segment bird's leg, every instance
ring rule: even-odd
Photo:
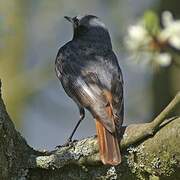
[[[71,144],[72,142],[72,138],[74,134],[79,126],[82,120],[84,119],[85,115],[85,110],[82,108],[79,109],[80,114],[80,118],[73,130],[71,134],[65,143],[65,144],[57,146],[55,147],[57,148],[67,146]]]
[[[81,122],[84,118],[85,116],[85,112],[83,108],[80,108],[80,118],[78,122],[72,132],[70,136],[67,141],[70,142],[72,142],[72,138],[74,134],[79,126]]]

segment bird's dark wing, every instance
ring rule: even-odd
[[[61,49],[57,55],[56,64],[56,72],[58,77],[61,81],[63,87],[68,95],[80,106],[87,108],[92,114],[96,118],[98,116],[105,128],[111,132],[115,132],[115,129],[122,123],[118,119],[121,115],[123,100],[122,83],[122,79],[121,74],[117,60],[115,56],[112,52],[102,56],[88,55],[87,57],[80,55],[75,52],[73,52],[68,49]],[[106,108],[109,103],[109,99],[106,97],[108,92],[112,98],[112,105],[113,113],[115,113],[116,121],[118,121],[114,124],[106,112]],[[82,59],[81,58],[85,58],[86,60]]]
[[[111,73],[111,79],[107,79],[111,82],[110,87],[110,91],[109,91],[112,96],[112,105],[111,103],[112,108],[115,125],[116,129],[117,129],[117,133],[121,132],[120,131],[121,126],[123,122],[124,114],[124,105],[123,88],[123,78],[121,70],[119,66],[118,61],[116,56],[113,52],[109,52],[105,57],[105,59],[107,62],[108,71]]]
[[[120,133],[120,129],[122,125],[124,118],[124,105],[123,88],[123,81],[121,72],[119,70],[119,74],[117,74],[116,79],[113,79],[112,82],[112,86],[111,90],[112,96],[112,102],[113,112],[115,123],[116,128],[118,133]]]

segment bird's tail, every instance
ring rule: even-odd
[[[99,149],[101,161],[104,163],[102,164],[118,165],[121,161],[121,156],[119,147],[118,138],[116,134],[113,134],[111,133],[107,130],[105,128],[102,124],[97,118],[96,120],[96,126],[97,134],[99,145]]]

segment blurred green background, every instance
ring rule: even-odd
[[[94,14],[101,18],[108,28],[112,38],[113,47],[118,57],[124,75],[125,87],[125,124],[149,121],[162,110],[164,106],[168,103],[180,88],[180,71],[179,67],[173,65],[155,72],[147,68],[143,68],[139,66],[129,66],[127,62],[128,56],[123,46],[123,38],[127,31],[128,26],[133,24],[148,10],[153,10],[160,15],[162,11],[169,10],[174,14],[175,18],[180,18],[180,0],[153,0],[149,1],[139,0],[90,0],[55,0],[51,1],[45,0],[0,0],[0,75],[3,85],[3,97],[9,113],[17,128],[25,137],[30,145],[42,149],[52,149],[57,145],[63,143],[68,136],[79,118],[78,109],[72,100],[68,98],[55,75],[54,68],[54,62],[59,47],[60,47],[72,38],[72,26],[62,16],[75,16],[79,14]],[[75,135],[75,138],[82,138],[95,134],[95,126],[91,116],[88,112],[86,118]]]

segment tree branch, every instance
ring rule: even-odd
[[[124,179],[128,180],[135,179],[151,179],[156,178],[171,179],[180,179],[180,145],[179,141],[180,135],[180,117],[172,118],[165,120],[171,111],[178,107],[180,103],[180,93],[175,97],[172,101],[151,123],[140,124],[136,124],[125,127],[122,128],[123,134],[122,139],[120,144],[122,149],[123,159],[122,163],[118,166],[115,167],[102,165],[99,158],[98,145],[96,137],[87,138],[74,143],[72,146],[60,148],[51,152],[41,152],[34,150],[28,145],[24,139],[16,130],[6,111],[5,106],[1,98],[0,99],[0,175],[0,179],[30,179],[34,180],[41,179],[86,179]]]

